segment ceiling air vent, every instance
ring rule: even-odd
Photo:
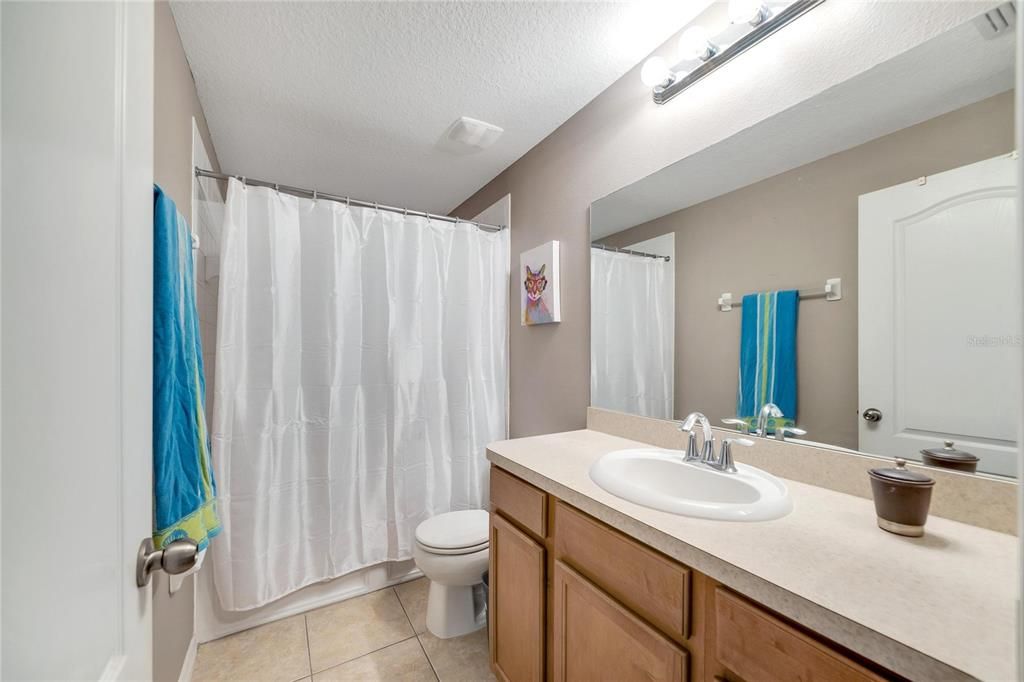
[[[489,147],[505,132],[501,127],[471,118],[463,116],[456,120],[447,130],[439,144],[441,148],[452,153],[461,154],[473,153]]]
[[[1007,2],[978,17],[974,20],[975,25],[984,38],[991,39],[1013,32],[1016,22],[1016,9],[1013,2]]]

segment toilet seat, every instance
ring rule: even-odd
[[[418,545],[427,553],[439,555],[461,555],[474,553],[488,548],[489,543],[485,542],[474,546],[463,548],[438,548],[427,545],[423,543],[417,542]]]
[[[441,555],[458,555],[474,553],[487,548],[489,543],[489,513],[482,510],[464,510],[441,514],[424,521],[416,528],[415,535],[416,542],[425,552]]]

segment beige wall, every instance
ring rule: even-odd
[[[154,180],[175,202],[180,212],[191,221],[192,163],[192,118],[195,117],[216,169],[219,169],[207,126],[192,77],[169,5],[162,1],[155,4],[154,122]],[[163,573],[156,573],[153,582],[154,606],[154,679],[161,682],[178,679],[194,630],[195,579],[188,578],[181,589],[172,596],[168,594],[167,578]],[[205,336],[212,327],[210,319],[203,319],[205,306],[200,305],[200,320],[204,346],[213,346]],[[210,294],[203,289],[197,294],[207,300]],[[205,369],[212,380],[212,366]]]
[[[978,14],[976,4],[969,2],[941,2],[930,6],[928,21],[922,23],[918,3],[824,3],[801,25],[815,30],[784,30],[749,55],[742,55],[719,74],[705,80],[664,107],[655,106],[635,67],[451,213],[469,219],[505,194],[512,194],[511,253],[514,264],[521,252],[552,239],[561,240],[562,323],[526,328],[520,326],[517,286],[510,292],[510,434],[515,437],[584,427],[589,397],[589,206],[593,201],[812,97],[942,33]],[[666,42],[663,52],[668,55],[674,45],[675,37]],[[800,78],[778,78],[779,74],[799,73]],[[822,50],[822,36],[828,36],[829,49]]]
[[[611,246],[625,246],[669,232],[675,232],[677,359],[675,369],[675,416],[704,411],[714,420],[734,415],[741,311],[720,312],[715,304],[720,293],[730,291],[736,297],[752,291],[792,288],[821,288],[828,277],[843,278],[843,300],[831,303],[815,299],[800,305],[798,335],[798,421],[816,441],[857,448],[857,244],[859,195],[1005,153],[1013,148],[1013,94],[1008,92],[602,239]]]

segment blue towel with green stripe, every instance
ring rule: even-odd
[[[737,416],[755,422],[763,406],[772,402],[781,409],[784,417],[769,424],[770,433],[777,426],[795,424],[797,405],[796,341],[799,294],[795,289],[746,295],[743,299],[737,403]]]
[[[211,466],[210,443],[205,416],[205,385],[195,292],[191,231],[172,200],[156,185],[154,189],[153,296],[153,432],[154,544],[158,550],[178,539],[191,538],[203,549],[221,529],[216,507],[216,491]]]

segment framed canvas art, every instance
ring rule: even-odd
[[[530,326],[557,322],[561,322],[559,287],[559,241],[551,241],[520,254],[521,326]]]

